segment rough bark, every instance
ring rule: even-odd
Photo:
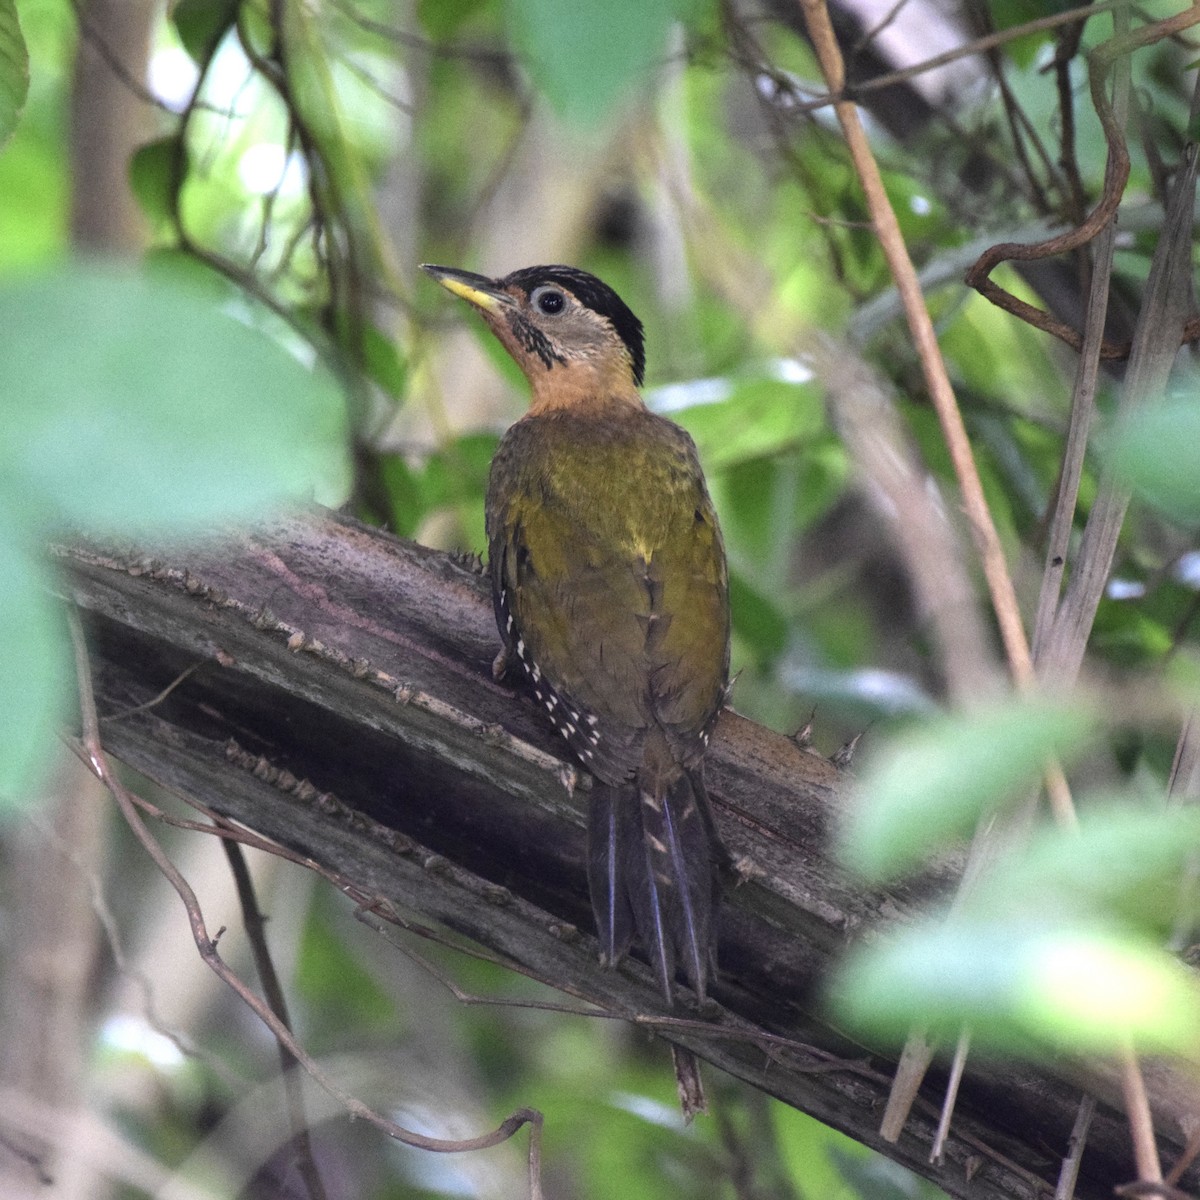
[[[586,785],[532,705],[491,679],[497,642],[484,578],[453,558],[324,513],[290,517],[206,549],[130,552],[78,545],[58,548],[64,591],[86,614],[105,742],[112,753],[167,787],[196,798],[330,868],[367,895],[382,897],[426,923],[438,922],[576,996],[626,1015],[664,1013],[650,970],[637,960],[611,972],[599,968],[587,900],[583,850]],[[927,1163],[934,1122],[932,1104],[920,1106],[898,1146],[882,1144],[877,1132],[892,1063],[846,1037],[822,1001],[822,983],[850,940],[881,920],[899,918],[919,899],[913,892],[867,893],[832,862],[828,840],[842,781],[834,767],[789,740],[727,711],[708,761],[708,779],[722,836],[748,877],[724,899],[720,937],[720,973],[706,1027],[669,1035],[704,1058],[930,1177],[955,1197],[1030,1199],[1052,1189],[1080,1099],[1074,1084],[1011,1064],[972,1061],[943,1165]],[[1076,1195],[1097,1200],[1134,1176],[1123,1118],[1100,1104]],[[1189,1096],[1164,1090],[1158,1108],[1163,1137],[1180,1144]],[[795,1047],[766,1046],[747,1036],[759,1030],[794,1039]],[[138,711],[191,666],[197,668],[161,701]],[[941,1078],[935,1070],[925,1088],[934,1101]]]

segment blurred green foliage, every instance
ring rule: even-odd
[[[1197,449],[1200,445],[1200,389],[1195,373],[1190,373],[1172,396],[1132,416],[1126,427],[1118,431],[1112,446],[1113,461],[1137,493],[1183,525],[1200,526],[1200,465],[1197,460]]]
[[[1080,753],[1096,718],[1077,702],[1040,700],[1027,702],[1011,701],[979,710],[935,718],[897,734],[880,754],[873,756],[857,787],[862,801],[853,808],[841,834],[842,858],[870,880],[886,879],[910,870],[930,855],[962,839],[999,808],[1027,797],[1038,785],[1045,766],[1052,759],[1068,766]]]
[[[1079,1053],[1112,1053],[1128,1038],[1142,1053],[1178,1054],[1192,1060],[1200,1049],[1200,1029],[1195,1018],[1198,991],[1192,970],[1142,939],[1093,929],[1065,927],[1048,915],[1025,925],[1008,920],[956,916],[902,931],[871,952],[853,951],[840,973],[835,994],[839,1012],[856,1027],[899,1042],[916,1023],[949,1042],[965,1027],[979,1046],[1035,1058],[1055,1047]]]
[[[0,690],[5,694],[0,755],[0,801],[10,804],[34,795],[55,743],[51,725],[65,707],[62,642],[66,628],[42,591],[41,569],[28,553],[41,537],[63,530],[82,530],[103,536],[208,534],[232,521],[249,519],[286,500],[310,499],[322,484],[335,496],[345,488],[344,409],[335,387],[247,323],[255,316],[242,303],[244,321],[220,311],[217,294],[180,281],[173,273],[78,263],[0,286],[0,326],[7,332],[0,350],[0,405],[6,433],[0,444],[0,553],[5,621],[0,627]],[[32,681],[27,706],[25,680]]]

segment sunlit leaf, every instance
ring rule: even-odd
[[[905,870],[942,845],[970,830],[981,815],[1022,794],[1035,783],[1048,760],[1078,747],[1094,722],[1085,705],[1040,700],[1010,702],[969,713],[941,717],[897,735],[875,758],[862,777],[840,839],[843,859],[862,873],[875,879]]]
[[[54,733],[63,705],[68,677],[64,644],[65,625],[46,588],[43,569],[25,540],[20,524],[10,506],[11,496],[0,490],[0,706],[0,812],[35,798],[55,742]]]
[[[0,476],[12,480],[27,520],[44,522],[64,519],[98,532],[180,531],[210,528],[224,520],[253,518],[280,501],[311,498],[315,482],[337,478],[345,463],[341,397],[327,378],[303,365],[267,337],[218,309],[208,297],[164,277],[113,266],[72,265],[0,290],[0,420],[6,432],[0,443]]]
[[[831,1001],[840,1019],[882,1038],[901,1040],[914,1023],[939,1026],[952,1035],[963,1024],[969,1025],[975,1042],[1005,1048],[1029,1047],[1030,1039],[1047,1040],[1081,1051],[1114,1050],[1129,1035],[1142,1050],[1194,1051],[1200,1043],[1200,991],[1187,968],[1152,944],[1096,932],[1092,928],[1052,929],[1042,924],[953,920],[946,923],[930,922],[899,931],[885,943],[861,949],[848,958],[835,983]]]
[[[15,130],[28,93],[29,81],[29,67],[28,54],[20,26],[14,0],[0,0],[0,148],[4,145]]]
[[[1113,435],[1110,451],[1113,464],[1140,496],[1176,519],[1188,523],[1200,522],[1200,470],[1198,466],[1197,448],[1200,444],[1200,391],[1193,382],[1188,394],[1174,396],[1134,414]]]

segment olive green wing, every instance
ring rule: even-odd
[[[680,761],[690,765],[702,756],[726,696],[729,664],[730,623],[727,568],[720,528],[689,436],[677,430],[687,457],[686,484],[677,486],[677,499],[663,523],[662,544],[656,549],[650,566],[662,589],[655,629],[645,645],[650,662],[653,712]]]
[[[649,614],[649,600],[625,554],[581,511],[550,488],[518,486],[506,477],[505,464],[498,453],[489,495],[489,550],[496,615],[511,661],[518,664],[532,693],[583,763],[604,781],[617,783],[629,778],[641,762],[641,742],[649,725],[647,664],[644,653],[644,620]]]

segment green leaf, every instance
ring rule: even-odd
[[[996,29],[1005,30],[1017,25],[1026,23],[1049,13],[1062,11],[1065,6],[1057,0],[992,0],[989,10]],[[1044,32],[1011,40],[1004,44],[1002,51],[1020,67],[1029,70],[1035,67],[1037,52],[1053,39],[1053,33]]]
[[[1200,1045],[1200,993],[1189,970],[1158,947],[1084,927],[1068,929],[987,921],[952,920],[906,928],[883,944],[860,949],[847,958],[833,989],[831,1003],[840,1018],[876,1036],[900,1041],[915,1022],[940,1026],[950,1035],[968,1024],[975,1042],[1004,1049],[1028,1048],[1030,1039],[1047,1039],[1071,1049],[1096,1052],[1114,1049],[1129,1035],[1143,1051],[1195,1051]]]
[[[130,186],[143,212],[151,222],[162,225],[171,219],[171,198],[178,179],[182,179],[188,168],[186,149],[177,137],[166,137],[142,145],[134,152],[129,165]]]
[[[578,125],[598,125],[613,106],[645,84],[653,68],[664,62],[667,33],[680,8],[670,0],[609,0],[605,3],[563,3],[559,0],[508,0],[506,12],[510,37],[525,60],[535,84],[559,115]]]
[[[1112,464],[1141,497],[1179,521],[1190,524],[1200,522],[1200,470],[1197,466],[1197,449],[1200,445],[1200,390],[1193,382],[1188,395],[1175,395],[1130,416],[1114,434],[1109,448]]]
[[[418,0],[416,11],[418,21],[429,36],[438,41],[444,41],[458,33],[462,26],[486,6],[488,0]]]
[[[48,590],[42,568],[22,536],[20,522],[10,505],[11,497],[0,492],[0,647],[0,813],[36,796],[54,745],[55,731],[60,721],[69,674],[64,645],[65,626]]]
[[[240,0],[179,0],[172,13],[172,19],[182,45],[191,58],[199,65],[207,63],[236,19]]]
[[[379,472],[390,502],[391,528],[401,537],[412,537],[426,511],[421,481],[417,474],[400,455],[384,455],[379,460]]]
[[[1077,748],[1093,725],[1093,718],[1079,702],[1039,700],[1008,702],[975,712],[940,717],[900,734],[887,745],[865,772],[841,837],[841,853],[846,862],[868,877],[878,879],[907,870],[941,845],[969,831],[982,815],[1031,789],[1049,759]]]
[[[708,470],[713,472],[780,453],[816,437],[825,426],[824,402],[819,389],[809,383],[798,383],[765,376],[745,379],[729,381],[730,392],[727,398],[717,402],[696,404],[671,415],[693,435]]]
[[[29,66],[28,53],[22,33],[14,0],[0,0],[0,148],[4,145],[15,130],[28,93],[29,83]]]
[[[730,606],[735,620],[735,632],[747,642],[752,649],[760,666],[773,662],[785,649],[788,636],[788,623],[769,598],[758,592],[749,581],[737,572],[733,570],[730,574]]]
[[[998,860],[968,893],[965,910],[983,916],[1029,919],[1051,911],[1060,919],[1098,920],[1107,925],[1135,926],[1150,937],[1161,938],[1180,914],[1185,868],[1200,849],[1200,809],[1192,807],[1168,809],[1143,807],[1126,796],[1105,804],[1092,798],[1082,807],[1078,829],[1041,829],[1028,845]]]
[[[395,340],[373,325],[366,325],[362,331],[364,365],[369,376],[375,383],[394,399],[403,399],[407,383],[407,368]]]
[[[474,503],[483,500],[491,465],[498,443],[497,437],[490,433],[472,433],[460,436],[429,459],[425,473],[425,490],[429,507],[466,501]]]
[[[100,533],[201,530],[234,519],[251,519],[279,502],[311,498],[315,483],[345,480],[344,417],[340,397],[328,377],[307,368],[269,338],[222,311],[208,295],[168,277],[110,265],[74,264],[0,290],[0,421],[0,476],[14,481],[11,494],[21,498],[27,520],[44,522],[64,519]]]
[[[840,1190],[845,1200],[918,1200],[925,1196],[929,1200],[944,1200],[946,1193],[919,1179],[900,1163],[891,1161],[880,1154],[855,1155],[840,1146],[830,1146],[828,1154],[831,1164],[837,1168],[844,1183]],[[806,1182],[805,1174],[797,1174],[797,1182],[802,1185]]]

